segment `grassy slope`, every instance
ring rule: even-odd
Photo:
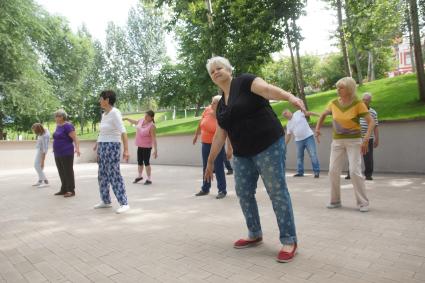
[[[371,92],[373,95],[372,107],[378,112],[379,121],[403,120],[410,119],[425,118],[425,104],[418,102],[418,93],[416,79],[416,75],[406,75],[393,78],[384,79],[368,83],[358,89],[358,93],[359,99],[364,92]],[[158,135],[170,135],[194,133],[199,121],[199,117],[195,118],[193,117],[170,120],[171,113],[159,113],[155,116]],[[333,90],[308,96],[307,100],[310,111],[321,113],[325,108],[328,102],[336,97],[336,91]],[[292,109],[286,101],[272,104],[273,109],[281,119],[282,123],[286,125],[286,120],[281,118],[280,114],[284,108],[288,108]],[[130,137],[134,136],[135,128],[125,122]],[[94,133],[81,136],[82,139],[92,139],[98,136]],[[127,116],[134,119],[138,119],[142,118],[144,114],[135,114]],[[315,123],[318,119],[313,116],[311,123]],[[168,120],[164,120],[164,115],[167,115]],[[325,122],[330,123],[330,116]]]
[[[384,121],[403,120],[410,119],[425,118],[425,104],[418,102],[418,95],[417,84],[415,75],[406,75],[393,78],[384,79],[365,84],[358,89],[358,97],[361,98],[363,92],[369,92],[373,94],[372,107],[377,111],[379,120]],[[310,111],[321,113],[325,108],[327,103],[336,97],[336,90],[324,92],[313,95],[307,97],[307,101]],[[280,114],[282,110],[289,107],[288,102],[281,102],[273,105],[275,112]],[[318,120],[315,117],[311,120],[312,124]],[[328,122],[331,120],[328,117]]]

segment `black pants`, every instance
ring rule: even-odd
[[[365,168],[365,169],[364,173],[365,177],[372,177],[374,165],[373,154],[374,144],[374,140],[372,139],[370,139],[368,145],[368,151],[363,157]]]
[[[150,162],[151,152],[152,148],[146,148],[138,147],[137,155],[138,157],[138,165],[140,166],[144,165],[146,166],[150,166]]]
[[[75,192],[75,183],[73,165],[74,157],[72,154],[71,156],[67,156],[55,157],[55,161],[61,181],[61,190],[59,190],[63,193],[70,192]]]

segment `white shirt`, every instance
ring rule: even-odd
[[[50,134],[48,130],[46,129],[45,128],[45,133],[42,135],[37,137],[37,140],[36,147],[41,153],[45,153],[46,154],[48,150],[48,147],[50,138]]]
[[[309,125],[304,114],[301,110],[297,110],[299,111],[294,112],[292,117],[288,122],[286,128],[287,126],[287,133],[290,134],[294,135],[295,139],[295,141],[301,141],[313,135],[314,134]]]
[[[100,132],[98,137],[97,142],[120,142],[122,133],[126,132],[122,118],[121,112],[117,109],[113,107],[109,113],[103,113],[100,125]]]

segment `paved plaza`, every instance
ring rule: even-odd
[[[260,180],[257,194],[264,235],[264,244],[256,248],[237,250],[232,248],[233,241],[247,235],[245,223],[234,190],[233,178],[228,178],[229,195],[225,199],[215,200],[215,182],[211,195],[197,198],[193,196],[201,186],[201,167],[153,166],[153,185],[131,184],[137,170],[136,165],[123,165],[122,170],[126,183],[131,210],[127,214],[116,215],[113,209],[93,210],[93,205],[99,202],[97,179],[97,168],[95,164],[79,164],[75,166],[77,187],[76,197],[67,199],[53,194],[59,190],[59,180],[55,167],[48,167],[46,171],[51,183],[50,187],[38,189],[30,186],[37,179],[33,168],[0,171],[0,282],[246,282],[334,283],[344,282],[409,283],[425,283],[425,177],[421,175],[391,175],[377,174],[374,181],[367,182],[367,190],[371,203],[370,213],[360,213],[356,208],[351,183],[342,179],[343,209],[330,210],[325,208],[329,197],[329,181],[324,172],[319,180],[309,175],[303,178],[290,177],[295,172],[288,172],[287,181],[293,202],[299,243],[299,253],[293,262],[285,264],[275,262],[275,258],[280,247],[276,222],[268,197]],[[113,197],[114,209],[118,205]]]

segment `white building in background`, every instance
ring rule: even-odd
[[[389,76],[399,75],[401,74],[412,73],[413,71],[412,65],[414,58],[414,54],[411,54],[411,51],[414,52],[412,47],[412,51],[410,48],[409,42],[409,38],[405,37],[403,37],[399,42],[398,44],[394,46],[395,56],[396,56],[397,68],[393,71],[389,73]],[[424,47],[422,43],[422,45],[422,50]]]

